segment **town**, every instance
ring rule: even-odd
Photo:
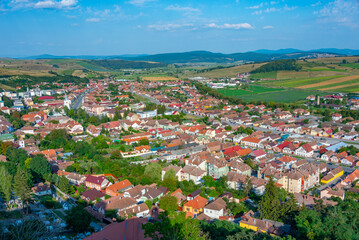
[[[147,239],[154,238],[156,234],[181,234],[185,224],[191,224],[191,230],[200,229],[194,239],[208,238],[223,239],[231,234],[229,228],[241,236],[251,235],[254,230],[260,239],[298,237],[307,236],[309,229],[304,227],[298,229],[316,210],[331,207],[355,209],[359,198],[358,182],[359,178],[359,117],[352,114],[359,102],[356,97],[340,94],[307,97],[306,103],[302,105],[260,102],[242,103],[237,99],[225,97],[210,90],[213,86],[211,79],[204,78],[188,80],[171,79],[164,81],[157,81],[148,77],[131,80],[110,77],[101,79],[92,79],[87,83],[37,83],[31,88],[1,92],[1,126],[0,185],[1,198],[0,221],[3,234],[32,234],[40,239],[110,239],[113,235],[121,239]],[[161,224],[170,224],[174,215],[181,227],[163,232]],[[326,108],[325,104],[334,100],[337,107]],[[338,231],[339,225],[332,231]],[[234,86],[241,83],[234,81]]]

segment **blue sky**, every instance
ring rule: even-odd
[[[180,1],[162,0],[0,0],[0,56],[16,57],[43,54],[66,55],[90,55],[147,54],[201,50],[227,53],[242,52],[260,49],[296,48],[306,50],[320,48],[346,48],[359,49],[359,0],[302,0],[298,1],[290,0],[247,1],[239,0],[184,0]]]

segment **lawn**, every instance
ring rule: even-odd
[[[255,73],[250,75],[249,78],[250,79],[276,79],[277,77],[277,72],[266,72],[262,73]]]
[[[276,91],[281,91],[285,89],[278,88],[274,88],[262,86],[249,85],[248,88],[249,89],[241,89],[231,88],[219,89],[218,91],[224,95],[226,96],[237,97],[245,95],[251,95],[260,93],[264,93]]]
[[[55,209],[62,208],[62,205],[49,195],[44,195],[46,196],[41,196],[37,197],[39,198],[41,203],[47,208],[51,209]]]
[[[123,145],[119,144],[111,144],[113,145],[109,145],[109,149],[113,150],[117,150],[123,147],[126,151],[130,151],[133,150],[133,147],[129,145],[121,144]]]

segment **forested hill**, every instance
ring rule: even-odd
[[[285,70],[292,71],[299,71],[301,68],[302,67],[297,64],[296,60],[289,59],[282,59],[284,60],[280,60],[267,63],[252,71],[252,73],[270,72],[275,71]]]

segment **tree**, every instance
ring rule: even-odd
[[[178,201],[176,197],[174,196],[168,195],[166,195],[160,199],[159,204],[160,208],[168,212],[169,213],[175,212],[178,208]]]
[[[58,186],[61,191],[67,194],[70,192],[70,188],[69,181],[65,176],[63,176],[59,177],[59,179]]]
[[[30,163],[30,168],[33,173],[33,176],[40,181],[43,181],[48,174],[51,173],[51,165],[43,155],[37,154],[32,159]]]
[[[163,240],[167,239],[190,240],[205,240],[207,236],[203,233],[199,226],[199,220],[195,219],[186,218],[184,212],[180,212],[182,213],[176,214],[172,217],[168,217],[168,214],[164,213],[160,213],[159,217],[159,221],[152,223],[148,223],[142,226],[145,231],[145,236],[151,238],[155,240],[163,239]]]
[[[321,220],[320,215],[318,212],[311,210],[304,209],[306,210],[302,210],[296,218],[295,217],[296,221],[298,239],[304,239],[306,238],[312,240],[317,239],[322,234],[323,228]]]
[[[171,192],[172,191],[176,190],[177,186],[177,178],[176,173],[174,169],[169,169],[165,174],[162,182],[161,185],[168,188]]]
[[[0,166],[0,189],[4,196],[5,201],[7,202],[11,200],[12,186],[12,182],[13,178],[11,174],[8,172],[5,166]]]
[[[139,142],[139,146],[148,145],[149,145],[149,140],[146,138],[142,138],[144,139],[140,139]]]
[[[156,163],[151,163],[146,166],[145,168],[144,175],[150,176],[153,181],[157,182],[161,180],[162,169],[160,165],[159,164],[155,162]]]
[[[30,220],[26,220],[22,223],[14,226],[10,225],[9,229],[8,227],[9,232],[5,234],[5,238],[0,237],[1,239],[25,240],[47,239],[51,239],[51,237],[56,233],[53,231],[48,230],[46,226],[41,220],[37,219],[32,219]]]
[[[242,188],[246,195],[247,197],[251,191],[253,187],[252,182],[250,176],[247,176],[245,182],[243,184]]]
[[[67,227],[72,229],[75,232],[82,232],[86,230],[89,226],[92,220],[91,215],[80,205],[77,206],[72,208],[65,213],[67,214],[65,219],[67,224]]]
[[[21,200],[23,203],[23,209],[28,204],[31,199],[31,193],[30,188],[28,184],[28,180],[26,171],[20,167],[18,167],[18,169],[14,178],[14,188],[16,196],[18,196]]]
[[[276,187],[273,178],[271,177],[267,185],[266,186],[265,194],[263,195],[262,199],[259,203],[259,211],[262,219],[263,218],[270,219],[276,221],[281,217],[281,205],[278,196],[278,187]]]

